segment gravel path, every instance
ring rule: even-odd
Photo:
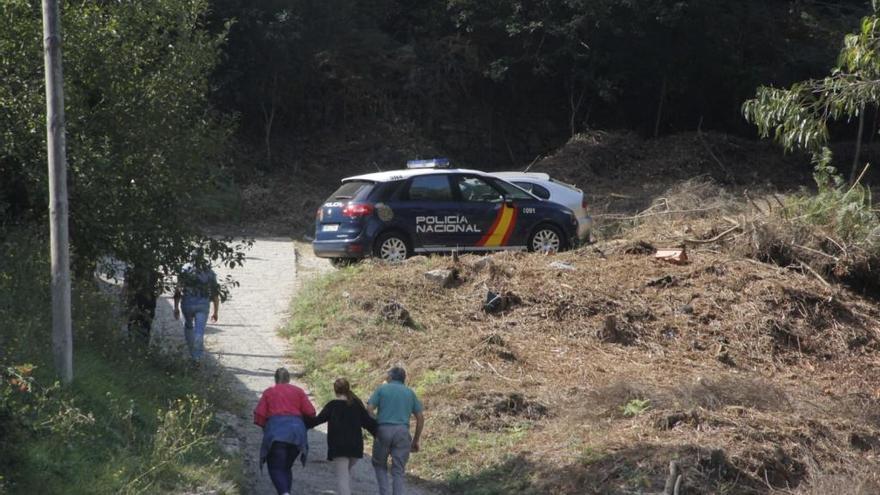
[[[331,268],[328,262],[313,257],[310,247],[302,245],[298,248],[289,238],[264,238],[257,240],[249,252],[244,267],[229,271],[241,285],[232,291],[231,299],[221,306],[218,323],[209,325],[206,331],[206,347],[212,359],[234,377],[237,389],[246,402],[246,409],[237,417],[231,416],[223,420],[233,430],[232,449],[239,448],[244,457],[249,483],[244,488],[245,493],[270,495],[275,493],[267,474],[259,472],[257,455],[262,431],[251,423],[250,414],[262,391],[273,383],[274,370],[281,366],[296,370],[296,364],[289,361],[288,342],[278,336],[277,331],[289,316],[290,301],[304,280]],[[335,494],[335,478],[331,465],[326,459],[326,424],[310,432],[310,459],[304,470],[298,462],[294,469],[295,495]],[[153,334],[162,347],[167,349],[184,348],[182,322],[174,320],[171,313],[172,301],[166,294],[158,305]],[[368,456],[356,465],[352,482],[352,494],[375,494],[378,490]],[[409,493],[419,495],[431,493],[411,485]],[[218,276],[222,278],[228,272],[218,269]]]

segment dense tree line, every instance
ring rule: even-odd
[[[227,151],[232,134],[266,168],[285,166],[291,155],[272,155],[278,143],[302,142],[313,135],[414,122],[443,149],[476,163],[526,161],[564,141],[571,134],[592,128],[628,128],[649,136],[704,126],[734,132],[754,132],[741,117],[740,106],[759,85],[783,85],[823,74],[834,61],[842,37],[870,7],[865,0],[824,1],[698,0],[165,0],[154,2],[93,2],[69,0],[63,10],[73,248],[79,270],[86,273],[105,254],[156,266],[182,259],[198,238],[197,198],[231,165]],[[46,207],[43,88],[39,4],[37,0],[6,0],[0,4],[0,225],[44,218]]]
[[[822,1],[626,0],[269,0],[255,3],[244,0],[213,0],[211,16],[216,27],[233,20],[223,61],[214,77],[218,107],[239,115],[241,135],[264,151],[266,165],[273,165],[272,145],[324,131],[342,131],[410,118],[449,151],[487,160],[526,159],[587,128],[632,128],[648,136],[695,129],[701,121],[708,127],[729,132],[750,133],[738,109],[759,85],[783,85],[823,73],[834,61],[843,33],[871,10],[867,0]]]

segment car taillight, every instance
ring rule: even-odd
[[[585,195],[582,195],[582,201],[581,206],[585,211],[587,208],[587,200]]]
[[[367,204],[353,203],[348,203],[343,210],[343,215],[347,217],[355,218],[367,216],[373,213],[373,209],[372,205]]]
[[[320,222],[323,220],[323,207],[319,207],[316,212],[316,219],[319,223]]]

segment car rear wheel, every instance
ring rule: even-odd
[[[402,235],[396,232],[389,232],[380,236],[376,243],[375,256],[384,261],[389,262],[401,262],[411,255],[411,251],[408,240]]]
[[[532,252],[555,253],[564,249],[564,239],[560,230],[555,226],[547,224],[542,224],[532,234],[529,239],[528,246],[528,250]]]

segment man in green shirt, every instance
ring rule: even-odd
[[[423,407],[413,390],[405,385],[406,374],[404,368],[394,367],[388,371],[386,383],[377,388],[368,401],[368,408],[371,413],[376,413],[378,429],[374,439],[372,461],[376,474],[380,495],[405,495],[404,479],[405,475],[405,467],[411,452],[418,452],[420,447],[419,443],[424,424]],[[389,484],[387,462],[389,454],[393,460],[391,472],[393,491],[390,490]],[[409,433],[410,416],[416,417],[416,430],[413,438]]]

